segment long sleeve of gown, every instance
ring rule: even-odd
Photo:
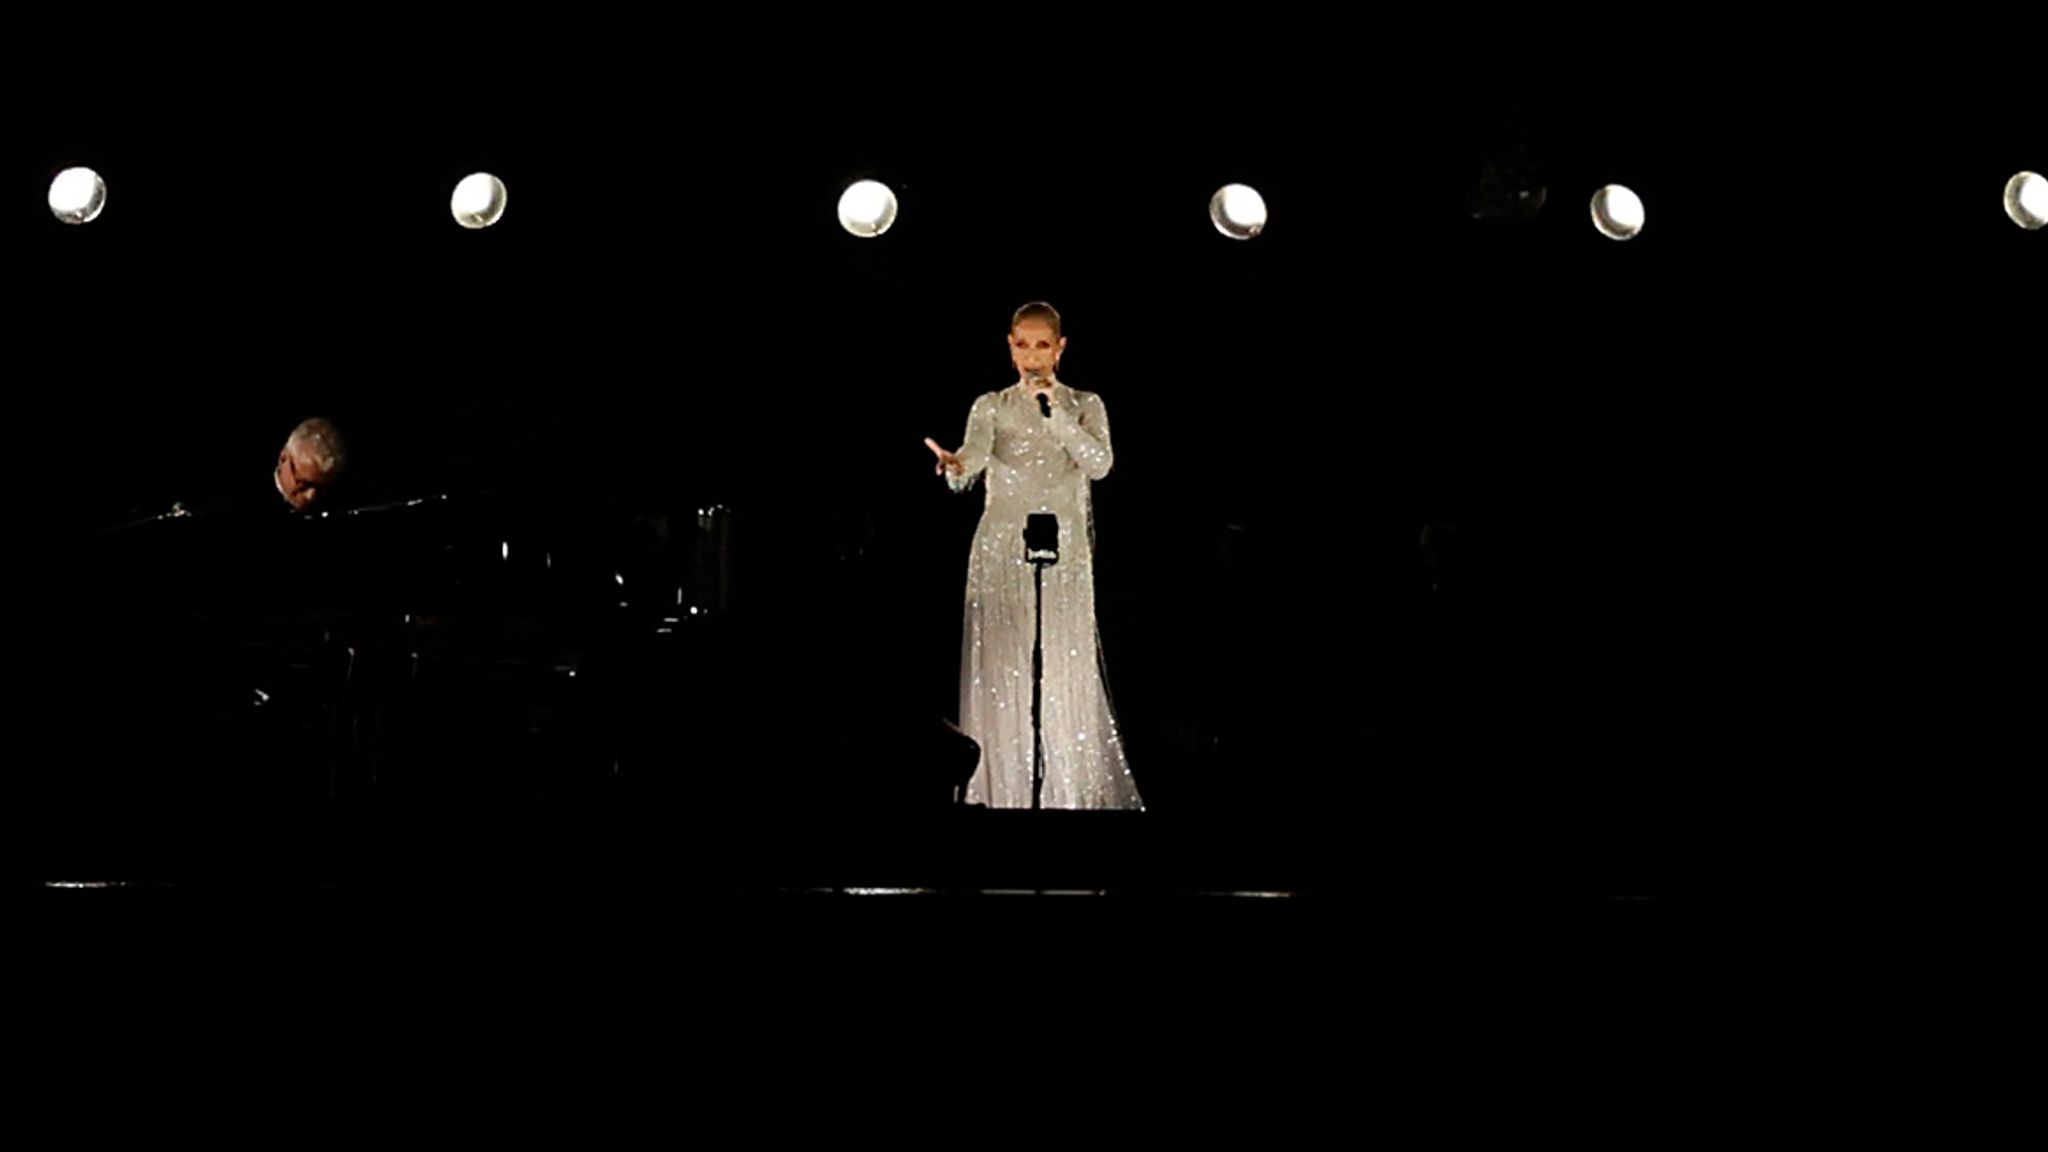
[[[995,430],[995,394],[984,394],[978,398],[971,407],[963,442],[957,453],[962,465],[959,473],[947,472],[944,479],[954,492],[963,492],[972,486],[977,478],[987,467],[993,453]]]
[[[1091,393],[1079,396],[1072,407],[1055,407],[1050,423],[1053,436],[1091,481],[1099,481],[1109,473],[1113,464],[1113,453],[1105,407],[1099,397]]]

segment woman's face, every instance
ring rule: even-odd
[[[1065,345],[1065,339],[1056,335],[1050,323],[1042,319],[1029,318],[1015,326],[1010,333],[1010,349],[1013,362],[1019,373],[1020,379],[1034,371],[1049,375],[1054,372]]]

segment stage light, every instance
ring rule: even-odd
[[[2039,229],[2048,223],[2048,179],[2032,171],[2020,171],[2009,180],[2004,190],[2004,204],[2007,215],[2019,226],[2030,231]]]
[[[1615,183],[1600,189],[1592,198],[1591,209],[1594,224],[1603,235],[1616,240],[1627,240],[1637,235],[1644,227],[1645,211],[1641,199],[1629,188]]]
[[[1232,239],[1247,240],[1258,236],[1266,225],[1268,217],[1267,206],[1261,194],[1251,187],[1241,184],[1228,184],[1218,189],[1211,199],[1209,209],[1211,219],[1219,232]]]
[[[94,220],[104,208],[106,197],[106,184],[95,171],[86,167],[72,167],[59,172],[51,182],[48,197],[49,207],[58,220],[71,224],[82,224]]]
[[[861,180],[847,187],[840,197],[837,208],[839,222],[846,231],[858,237],[869,238],[881,235],[892,226],[899,210],[895,193],[885,184],[871,180]]]
[[[503,215],[507,202],[507,189],[502,181],[491,173],[477,172],[463,178],[456,186],[451,199],[451,212],[458,224],[467,229],[481,229],[496,223]]]

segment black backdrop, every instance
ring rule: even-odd
[[[68,532],[262,487],[283,432],[315,412],[342,420],[357,448],[362,491],[383,498],[493,490],[680,514],[713,501],[733,508],[755,720],[797,717],[838,692],[876,692],[908,714],[951,712],[965,548],[977,508],[934,480],[921,437],[955,441],[974,394],[1007,382],[1003,322],[1027,298],[1057,302],[1073,342],[1063,375],[1107,400],[1119,462],[1097,491],[1101,627],[1135,763],[1159,808],[1293,807],[1423,796],[1441,809],[1525,801],[1655,824],[1918,794],[2008,692],[1982,640],[2027,618],[1978,593],[2014,577],[2025,518],[2027,373],[2037,371],[2042,245],[1997,212],[2003,180],[2044,160],[2015,83],[1984,64],[1942,81],[1795,51],[1708,67],[1467,51],[1454,36],[1348,52],[1300,31],[1250,48],[1063,50],[968,46],[850,59],[818,42],[785,50],[758,39],[545,45],[530,28],[450,56],[352,45],[340,64],[198,56],[92,69],[103,86],[65,85],[61,66],[90,54],[25,36],[6,105],[4,241],[11,284],[10,377],[24,570],[62,569]],[[1489,158],[1534,171],[1549,199],[1533,221],[1476,221],[1469,199]],[[832,218],[837,191],[859,176],[894,184],[904,213],[887,237],[855,241]],[[89,227],[62,227],[39,204],[51,173],[88,162],[110,183],[107,212]],[[1274,222],[1255,243],[1222,239],[1204,217],[1209,193],[1231,179],[1261,188]],[[472,234],[446,215],[453,181],[482,168],[510,186],[504,221]],[[1625,245],[1595,235],[1584,205],[1609,180],[1643,194],[1649,227]],[[1458,525],[1434,594],[1417,545],[1429,523]]]

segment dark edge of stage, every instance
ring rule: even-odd
[[[85,806],[12,813],[3,823],[8,889],[60,898],[210,891],[287,899],[354,891],[397,902],[543,894],[670,903],[806,902],[876,896],[950,903],[977,896],[1015,905],[1028,896],[1106,902],[1257,903],[1297,907],[1457,908],[1914,906],[1938,898],[1936,878],[1892,847],[1892,867],[1875,869],[1871,852],[1788,819],[1780,828],[1649,825],[1624,830],[1598,817],[1474,808],[1436,814],[1389,809],[1317,816],[942,809],[919,813],[789,811],[744,813],[636,808],[624,802],[448,807],[335,802],[287,808]]]

